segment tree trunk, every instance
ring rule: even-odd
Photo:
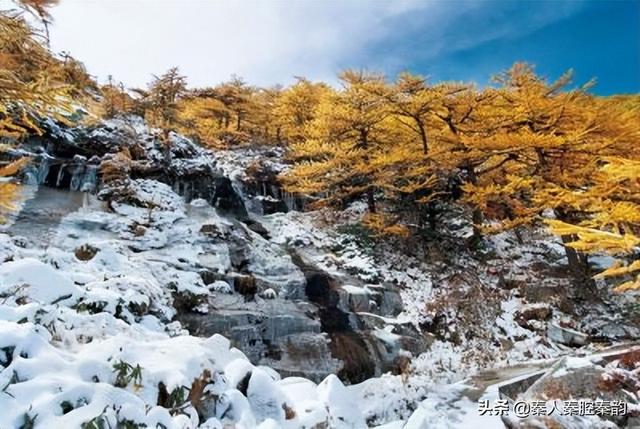
[[[575,235],[562,235],[561,239],[563,243],[568,262],[569,269],[574,276],[580,279],[587,277],[589,272],[588,265],[588,258],[586,254],[582,253],[567,245],[569,243],[578,239]],[[569,216],[563,210],[556,209],[555,212],[557,218],[562,221],[566,222],[570,222]]]
[[[482,237],[482,233],[480,227],[483,221],[483,216],[482,212],[478,207],[474,207],[472,213],[473,232],[469,243],[473,248],[481,241]],[[467,166],[467,172],[469,177],[469,181],[474,185],[477,185],[477,176],[473,166]]]
[[[368,209],[370,213],[376,213],[376,208],[374,190],[373,186],[369,186],[366,192],[367,196],[367,201]],[[369,163],[368,162],[368,133],[366,129],[360,129],[360,143],[361,147],[365,150],[365,162]],[[365,179],[370,181],[370,178]]]
[[[424,126],[420,121],[416,121],[419,130],[423,148],[423,154],[427,155],[428,151],[428,137]]]
[[[367,190],[367,201],[368,209],[370,213],[376,213],[376,207],[373,187],[369,187]]]
[[[51,48],[50,43],[50,35],[49,24],[47,20],[42,20],[45,32],[46,46],[49,50]]]
[[[164,159],[164,163],[167,168],[171,165],[172,158],[171,147],[171,143],[169,137],[169,130],[165,128],[164,130],[163,128],[162,144]]]

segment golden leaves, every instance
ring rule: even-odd
[[[567,245],[577,250],[585,252],[605,252],[613,254],[622,254],[630,252],[636,247],[640,245],[640,238],[631,233],[623,234],[574,225],[557,220],[546,220],[545,222],[549,225],[551,232],[558,235],[569,236],[577,236],[577,240],[570,242]]]
[[[29,163],[30,159],[26,157],[24,157],[12,162],[0,168],[0,177],[5,177],[10,176],[16,173],[20,170],[27,164]]]
[[[7,212],[16,210],[15,202],[19,195],[19,185],[15,183],[4,181],[0,181],[0,212]],[[13,175],[22,169],[30,160],[25,157],[10,163],[0,168],[0,180],[4,180],[1,178],[6,178]],[[0,215],[0,222],[4,222],[4,218]],[[0,151],[2,151],[3,147],[0,147]]]
[[[7,211],[12,211],[16,209],[14,202],[16,198],[18,193],[19,185],[12,183],[8,183],[0,182],[0,209]],[[4,219],[0,218],[0,222]]]
[[[386,214],[374,213],[367,213],[363,219],[363,224],[378,234],[385,235],[389,235],[401,237],[407,237],[410,232],[407,226],[398,223],[396,219]]]

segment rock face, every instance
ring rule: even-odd
[[[400,358],[421,353],[427,347],[424,338],[412,325],[388,322],[402,311],[399,291],[392,285],[368,284],[347,274],[327,273],[293,250],[271,240],[273,233],[261,220],[263,216],[301,209],[305,203],[301,197],[285,193],[278,180],[283,155],[277,148],[271,153],[265,152],[241,168],[228,168],[223,159],[176,134],[169,134],[169,145],[162,144],[159,133],[148,128],[140,118],[128,117],[107,121],[96,126],[62,129],[48,122],[46,136],[26,142],[19,150],[32,153],[35,161],[24,177],[27,182],[48,187],[96,193],[107,204],[108,209],[131,219],[123,235],[134,240],[128,245],[137,252],[167,247],[178,239],[175,225],[176,219],[186,218],[185,223],[194,230],[188,245],[200,251],[194,263],[201,282],[210,288],[210,297],[176,290],[173,295],[176,317],[191,334],[206,337],[223,334],[255,364],[268,365],[284,375],[303,376],[319,382],[330,374],[338,374],[343,381],[353,383],[396,369]],[[101,249],[84,244],[75,250],[77,260],[91,261]],[[196,201],[183,211],[180,202],[171,191],[183,197],[185,202]],[[158,181],[169,187],[156,186]]]
[[[63,130],[50,122],[45,124],[45,136],[30,139],[18,149],[20,154],[29,153],[34,161],[31,167],[23,172],[23,181],[29,184],[38,185],[42,184],[50,187],[95,193],[101,189],[101,163],[119,153],[126,153],[127,160],[126,175],[131,179],[153,179],[170,185],[174,191],[189,201],[200,198],[240,219],[247,218],[243,201],[229,181],[215,165],[215,161],[211,153],[199,147],[189,140],[177,134],[170,133],[168,151],[161,141],[159,132],[148,128],[139,117],[127,117],[108,121],[89,127],[81,127]]]

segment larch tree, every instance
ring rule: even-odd
[[[53,18],[49,11],[53,7],[59,4],[60,0],[18,0],[18,3],[22,8],[30,13],[38,19],[42,23],[45,33],[47,47],[49,47],[50,41],[50,36],[49,27],[53,20]]]
[[[291,145],[292,157],[299,160],[289,174],[284,177],[284,181],[290,191],[323,195],[322,201],[335,204],[343,204],[360,196],[365,195],[369,212],[376,213],[375,195],[378,188],[374,179],[376,171],[371,161],[377,152],[389,145],[388,130],[386,122],[390,114],[389,105],[382,94],[386,85],[383,75],[360,71],[347,70],[339,76],[342,86],[340,90],[323,97],[315,113],[316,117],[309,125],[309,137],[303,142]]]
[[[423,154],[429,154],[429,129],[438,132],[442,127],[441,119],[436,115],[444,110],[443,104],[447,97],[450,97],[465,90],[466,86],[459,84],[441,84],[434,86],[429,86],[423,77],[401,72],[388,94],[396,119],[403,125],[415,133],[420,140]]]
[[[560,220],[573,222],[583,216],[582,212],[574,209],[563,200],[561,190],[553,198],[548,190],[581,189],[594,173],[596,159],[601,156],[615,156],[630,149],[635,140],[633,127],[627,116],[615,117],[611,109],[604,106],[587,93],[587,86],[567,90],[571,80],[570,72],[551,84],[537,76],[527,64],[517,64],[496,78],[501,88],[484,90],[494,94],[478,111],[473,132],[465,132],[460,134],[462,165],[472,166],[473,178],[465,187],[468,202],[481,209],[487,217],[500,221],[502,229],[525,225],[537,220],[545,209],[553,209]],[[581,276],[586,270],[586,258],[567,245],[567,254],[572,271]],[[575,237],[565,236],[565,244]]]
[[[232,113],[224,103],[218,99],[214,88],[204,88],[192,91],[182,98],[179,104],[180,127],[180,131],[204,145],[209,147],[220,148],[226,147],[223,137],[227,129],[228,119]]]
[[[137,109],[143,112],[145,117],[150,124],[161,129],[163,134],[163,141],[168,144],[169,132],[177,128],[179,121],[179,110],[178,101],[186,93],[187,87],[186,77],[181,75],[177,67],[173,67],[161,76],[153,76],[153,80],[149,83],[147,89],[133,89],[134,92],[138,94],[138,98],[135,102]]]
[[[251,110],[252,106],[251,101],[252,95],[255,89],[251,87],[239,76],[233,75],[229,81],[221,84],[216,87],[216,96],[232,114],[234,123],[233,127],[236,132],[242,132],[243,121]],[[231,125],[232,117],[227,117],[225,125],[228,129]]]
[[[252,105],[247,120],[251,126],[250,132],[254,140],[264,144],[282,144],[282,125],[279,121],[275,111],[277,105],[282,93],[282,87],[277,85],[269,88],[260,88],[253,92],[251,99]]]
[[[290,144],[301,143],[306,137],[307,128],[311,122],[315,119],[318,106],[323,98],[330,93],[329,87],[323,83],[314,83],[302,77],[298,77],[296,83],[283,90],[276,101],[273,114],[276,122],[280,129],[280,139]]]
[[[640,160],[614,157],[604,157],[597,162],[600,166],[593,176],[588,188],[573,192],[564,198],[584,213],[588,213],[579,224],[572,224],[559,220],[547,220],[552,232],[562,236],[575,238],[566,245],[580,252],[593,253],[608,253],[618,258],[617,263],[595,276],[601,278],[622,278],[615,290],[622,291],[640,288]]]
[[[100,90],[102,97],[101,103],[102,111],[102,116],[108,118],[113,118],[119,114],[128,113],[133,110],[134,102],[133,98],[128,93],[123,83],[115,81],[112,76],[108,76],[107,83],[100,88]]]
[[[0,142],[0,151],[6,150],[13,143],[29,134],[42,134],[40,122],[45,116],[65,121],[65,116],[71,110],[66,86],[52,80],[46,71],[55,60],[39,42],[31,28],[21,16],[2,11],[0,15]],[[3,179],[0,183],[0,210],[5,211],[13,208],[13,202],[17,195],[18,185]],[[0,177],[5,179],[15,174],[27,162],[25,158],[0,166]]]

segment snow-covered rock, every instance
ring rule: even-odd
[[[22,298],[48,304],[59,302],[75,302],[82,295],[82,291],[74,285],[72,281],[64,275],[50,266],[32,258],[26,258],[16,261],[6,262],[0,266],[0,294],[8,298],[18,300]]]

